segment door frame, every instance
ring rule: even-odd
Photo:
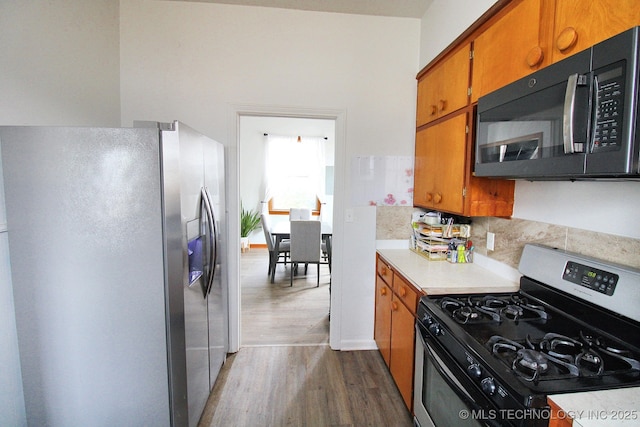
[[[334,183],[346,182],[346,110],[303,107],[271,106],[246,104],[231,104],[229,108],[228,125],[228,142],[226,160],[228,175],[227,210],[228,226],[228,274],[229,290],[228,294],[229,328],[228,351],[234,353],[239,350],[241,341],[240,252],[240,240],[234,236],[240,236],[239,212],[240,208],[239,184],[240,180],[239,150],[240,146],[240,117],[247,116],[322,119],[335,120],[335,156]],[[334,185],[333,229],[332,246],[333,257],[332,263],[330,308],[331,314],[329,344],[332,349],[340,351],[341,335],[342,302],[343,250],[344,220],[343,215],[346,197],[345,186]]]

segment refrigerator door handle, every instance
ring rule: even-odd
[[[205,298],[210,293],[213,283],[215,275],[218,255],[217,241],[218,235],[214,212],[212,207],[211,200],[208,189],[203,186],[201,193],[202,200],[203,200],[206,212],[206,219],[208,223],[208,238],[210,247],[208,251],[209,255],[209,264],[210,270],[207,278],[206,279],[206,287],[204,291]]]

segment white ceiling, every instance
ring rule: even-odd
[[[421,19],[429,6],[434,0],[177,0],[180,1],[192,1],[227,4],[269,7],[315,11],[333,12],[353,14],[416,18]]]

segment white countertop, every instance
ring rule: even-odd
[[[566,394],[548,396],[548,398],[557,404],[566,413],[559,416],[570,416],[573,420],[573,427],[636,426],[640,425],[640,387],[590,392]]]
[[[445,261],[431,261],[407,249],[378,249],[377,252],[390,264],[415,286],[430,295],[443,294],[485,293],[502,292],[512,292],[519,290],[519,284],[496,274],[485,268],[473,263],[455,264]]]

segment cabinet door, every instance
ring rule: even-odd
[[[416,123],[418,127],[466,106],[469,99],[468,93],[470,73],[470,45],[465,45],[447,58],[440,64],[436,66],[421,78],[418,83],[417,106],[417,118]]]
[[[464,46],[443,63],[441,79],[439,85],[441,91],[440,96],[436,105],[439,115],[443,116],[464,107],[468,104],[469,98],[470,69],[471,65],[470,54],[470,43]]]
[[[441,76],[443,73],[442,67],[436,67],[430,71],[418,81],[417,94],[417,101],[416,124],[417,127],[428,123],[438,118],[437,102],[440,96],[440,91],[437,84],[442,80]]]
[[[583,50],[599,42],[611,37],[632,27],[640,24],[640,3],[636,0],[592,0],[588,2],[588,8],[583,0],[564,0],[556,2],[555,27],[552,50],[554,63],[568,56]]]
[[[550,62],[545,56],[549,56],[548,48],[545,44],[547,37],[541,30],[541,23],[548,7],[546,0],[524,0],[515,7],[474,40],[472,91],[472,102],[476,101],[481,96],[491,92],[536,70]],[[546,27],[550,23],[545,22]]]
[[[446,212],[463,214],[464,206],[463,190],[467,171],[466,164],[466,136],[467,114],[461,114],[439,124],[435,142],[437,149],[434,171],[437,179],[437,189],[433,196],[435,208]]]
[[[393,377],[407,407],[411,412],[412,406],[414,366],[415,334],[414,329],[415,319],[413,315],[409,310],[401,301],[394,296],[392,303],[392,321],[391,344],[391,359],[390,370]]]
[[[390,362],[391,340],[391,310],[392,294],[391,290],[379,276],[376,276],[376,288],[375,311],[374,338],[378,346],[380,353],[388,367]]]
[[[433,195],[436,189],[436,176],[435,169],[437,165],[437,155],[436,151],[437,147],[437,126],[433,126],[428,128],[421,130],[416,133],[415,153],[414,188],[414,205],[429,208],[433,208]]]
[[[467,114],[460,114],[448,120],[417,132],[416,138],[414,182],[414,205],[454,213],[463,214],[464,206],[463,190],[466,176],[466,128]]]

